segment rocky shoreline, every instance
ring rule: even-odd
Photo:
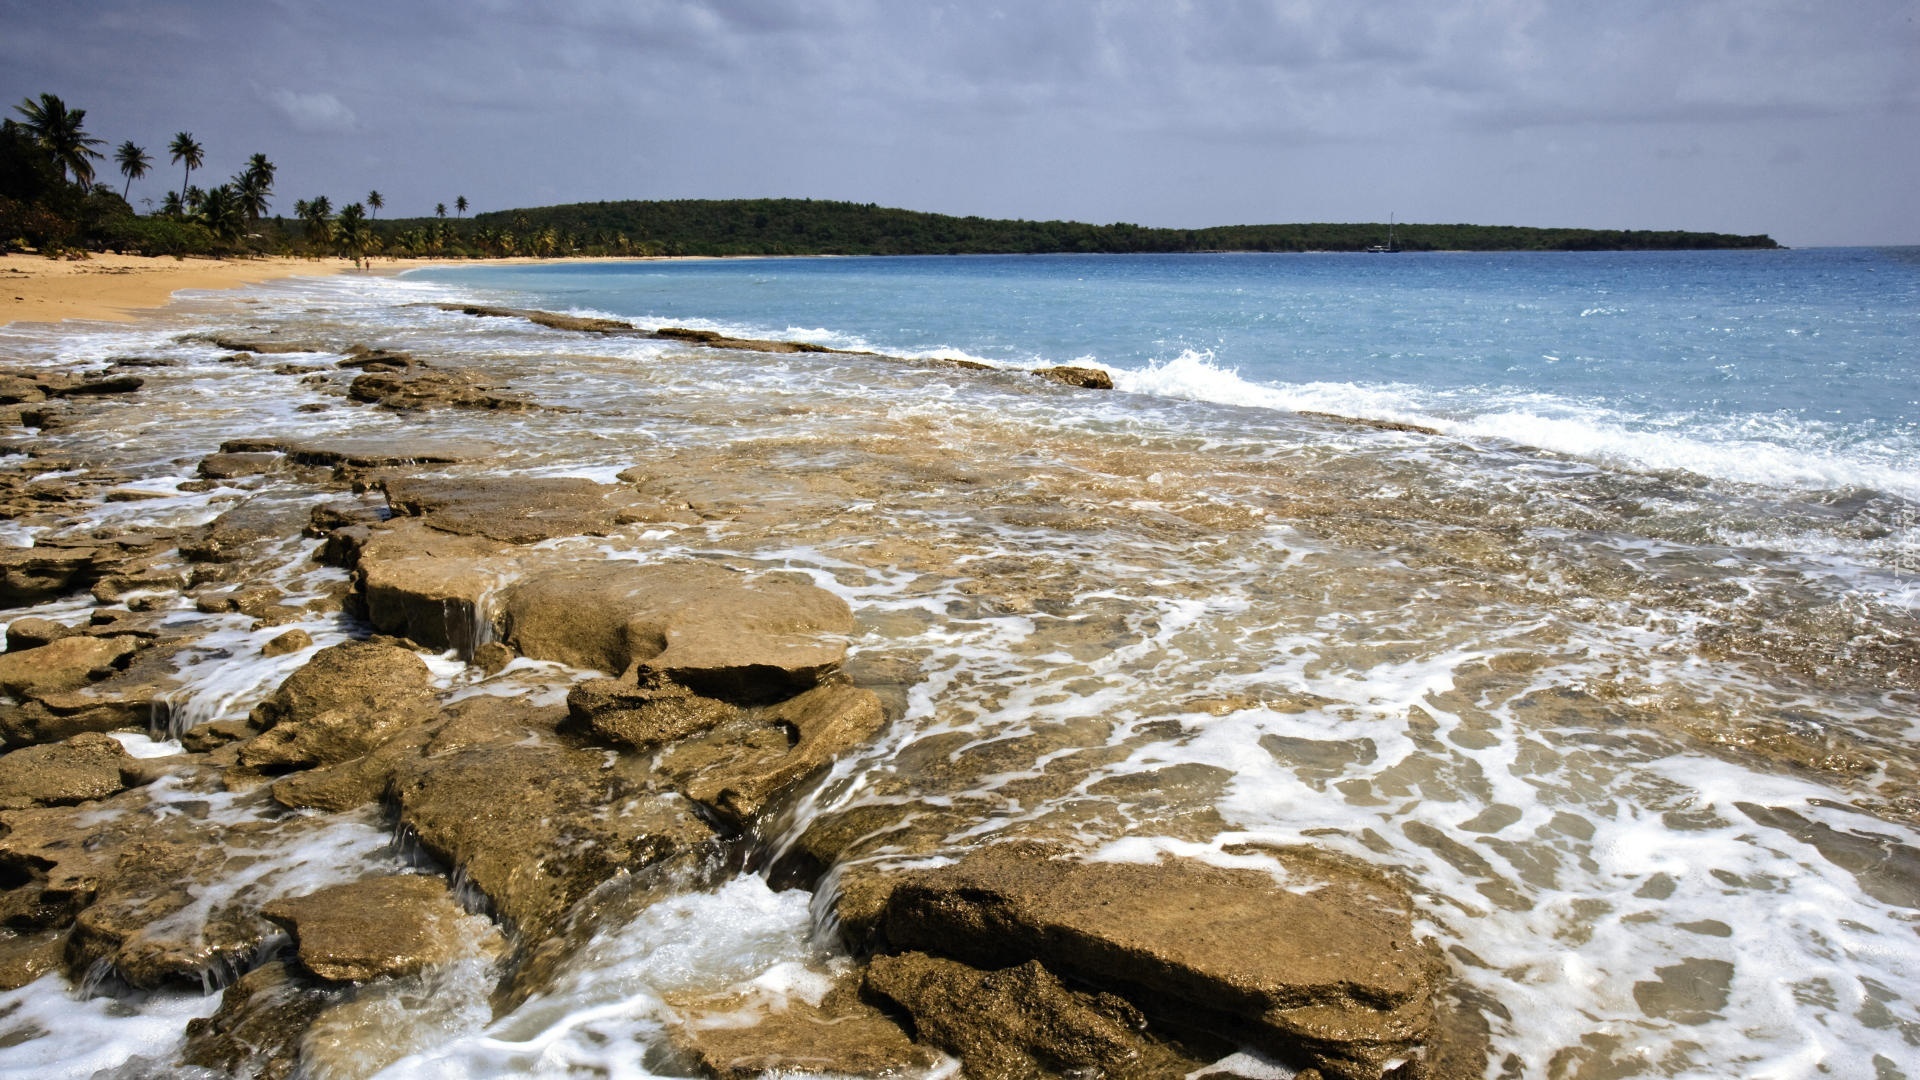
[[[1480,1076],[1486,1024],[1460,1000],[1445,954],[1415,931],[1409,893],[1386,872],[1314,848],[1246,849],[1237,869],[1180,857],[1100,862],[1056,831],[998,835],[953,860],[911,859],[966,818],[967,758],[938,762],[956,795],[877,817],[871,807],[816,817],[784,850],[765,843],[808,785],[899,719],[905,674],[847,664],[853,610],[805,575],[697,559],[635,564],[568,541],[712,519],[634,467],[617,482],[496,474],[487,444],[435,433],[429,417],[446,408],[503,414],[550,408],[502,384],[395,351],[252,335],[213,337],[243,363],[282,353],[338,355],[329,365],[278,365],[278,376],[344,388],[336,405],[428,416],[409,437],[250,438],[205,448],[200,482],[239,486],[239,497],[209,524],[170,532],[73,531],[79,510],[140,495],[123,476],[32,451],[3,462],[0,514],[35,533],[34,547],[0,549],[0,601],[17,609],[91,594],[85,617],[13,617],[0,663],[0,985],[63,977],[86,996],[192,988],[222,994],[217,1012],[188,1024],[177,1062],[239,1076],[293,1076],[319,1067],[325,1039],[390,988],[460,964],[484,971],[501,1005],[533,997],[591,933],[668,895],[754,871],[823,897],[845,962],[816,999],[740,1020],[737,1001],[679,1002],[666,1065],[715,1076],[916,1074],[951,1054],[967,1077],[1272,1075],[1273,1064],[1337,1080]],[[246,621],[257,632],[320,616],[353,628],[352,640],[320,647],[300,628],[273,635],[259,650],[299,662],[250,712],[187,725],[172,706],[182,663],[255,663],[257,656],[189,657],[196,633],[182,612]],[[254,853],[310,841],[341,821],[391,830],[404,861],[314,889],[253,873]],[[83,380],[18,370],[0,374],[0,402],[14,423],[49,432],[95,402],[138,401],[142,360],[131,357]],[[782,353],[823,349],[508,309],[457,307],[582,335],[643,335],[693,348]],[[264,569],[302,543],[338,575],[307,596],[260,584]],[[180,753],[136,758],[112,732],[177,736]],[[564,701],[514,684],[527,669],[560,674]],[[1101,371],[1050,368],[1034,374],[1075,387],[1101,387]],[[446,653],[469,667],[454,691],[426,662]],[[1145,785],[1170,791],[1210,780],[1176,770]]]

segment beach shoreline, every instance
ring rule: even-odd
[[[215,258],[95,254],[78,260],[23,254],[0,255],[0,327],[16,324],[55,324],[72,320],[126,322],[167,306],[178,291],[232,289],[286,278],[359,274],[369,276],[394,276],[409,270],[470,264],[473,260],[397,258],[372,260],[366,268],[356,268],[350,259],[271,256],[248,258]],[[626,259],[568,257],[484,260],[487,265],[581,262],[642,261],[645,257]]]

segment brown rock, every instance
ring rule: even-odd
[[[367,753],[392,736],[426,718],[431,699],[430,672],[419,656],[405,649],[367,642],[349,642],[319,651],[252,712],[251,721],[264,732],[244,746],[239,753],[240,763],[254,769],[301,768],[347,761]]]
[[[205,342],[230,352],[239,352],[269,354],[302,353],[324,353],[336,351],[324,343],[294,339],[286,339],[273,336],[273,331],[268,333],[249,337],[245,336],[221,334],[203,335],[190,335],[180,340]]]
[[[13,746],[60,741],[82,733],[147,728],[166,719],[168,695],[178,686],[178,673],[173,656],[186,639],[157,643],[134,653],[124,670],[106,672],[106,678],[71,691],[44,692],[15,715],[0,717],[0,739]],[[96,628],[110,636],[131,628],[125,619]],[[105,639],[138,642],[142,639],[127,633]]]
[[[752,578],[702,561],[651,565],[614,564],[538,575],[514,585],[506,592],[504,640],[523,655],[616,674],[640,664],[704,694],[735,700],[775,700],[811,686],[836,668],[845,655],[844,635],[852,630],[852,616],[844,601],[794,574],[766,574]]]
[[[744,825],[759,817],[776,796],[809,776],[827,768],[838,755],[871,739],[887,722],[878,698],[872,692],[844,685],[825,685],[754,713],[748,720],[672,748],[662,759],[661,771],[676,778],[681,791],[736,824]]]
[[[1035,370],[1032,374],[1073,387],[1107,390],[1113,389],[1114,385],[1110,376],[1106,371],[1094,368],[1071,366],[1058,366]]]
[[[397,478],[386,483],[386,494],[396,514],[423,517],[437,530],[519,544],[529,544],[564,536],[605,535],[619,524],[653,520],[685,520],[693,515],[641,497],[625,486],[600,484],[583,478],[554,478],[492,476],[469,479],[427,478]]]
[[[308,514],[306,506],[271,497],[256,497],[247,499],[223,513],[207,526],[199,539],[181,545],[181,552],[187,559],[203,562],[234,562],[263,542],[288,538],[299,534]]]
[[[455,903],[441,879],[419,875],[395,875],[334,886],[300,897],[275,901],[262,909],[262,914],[294,935],[300,963],[317,977],[338,983],[407,975],[480,951],[498,952],[505,946],[484,920],[467,914]]]
[[[141,377],[126,375],[116,375],[89,378],[82,381],[49,389],[53,395],[63,397],[116,395],[137,391],[145,384]]]
[[[220,825],[179,813],[154,815],[143,791],[135,790],[80,807],[52,807],[0,811],[0,882],[0,911],[11,928],[55,930],[72,923],[65,950],[70,978],[112,978],[141,989],[183,983],[196,988],[246,969],[273,928],[254,914],[250,886],[240,888],[230,899],[208,903],[208,887],[222,871],[226,860],[208,855],[225,849],[254,850],[298,842],[327,824],[319,817],[290,816],[275,821]]]
[[[574,316],[535,310],[445,303],[438,305],[441,309],[482,317],[518,317],[549,328],[579,332],[602,333],[631,332],[635,328],[629,323],[616,320]]]
[[[40,930],[0,934],[0,991],[18,989],[59,968],[63,960],[66,934],[59,930]]]
[[[263,645],[261,651],[263,656],[276,657],[298,652],[310,647],[313,643],[311,635],[303,629],[295,628],[278,635]]]
[[[378,630],[407,638],[429,649],[453,649],[465,656],[492,634],[491,609],[486,599],[507,581],[505,564],[494,562],[510,550],[504,543],[473,537],[455,536],[430,528],[420,521],[402,521],[370,532],[359,549],[356,574],[364,597],[368,619]]]
[[[489,641],[482,643],[473,649],[472,664],[488,675],[497,674],[515,659],[513,651],[499,642]]]
[[[101,733],[82,733],[62,743],[25,747],[0,756],[0,809],[14,809],[34,805],[70,805],[115,795],[128,785],[122,771],[137,763],[117,740]]]
[[[678,740],[740,716],[739,709],[716,699],[704,697],[650,672],[635,680],[591,680],[577,684],[568,692],[567,703],[571,717],[608,741],[628,749],[645,750]]]
[[[1413,937],[1410,900],[1387,882],[1304,856],[1283,859],[1292,888],[1282,888],[1266,873],[1171,860],[1155,865],[1071,862],[1028,845],[1009,844],[977,851],[955,866],[903,875],[885,902],[884,934],[896,948],[937,952],[988,969],[1038,960],[1063,976],[1125,994],[1139,1006],[1207,1017],[1268,1051],[1344,1080],[1376,1080],[1394,1059],[1409,1059],[1416,1077],[1435,1033],[1434,983],[1441,964],[1435,949]]]
[[[8,624],[6,632],[6,648],[8,652],[17,652],[39,647],[60,639],[83,633],[82,629],[48,619],[36,617],[28,617],[15,620]]]
[[[271,961],[244,974],[224,991],[220,1007],[211,1017],[189,1020],[182,1060],[187,1065],[218,1070],[224,1075],[254,1077],[263,1080],[287,1080],[299,1069],[301,1040],[314,1021],[343,996],[341,990],[307,984],[285,961]]]
[[[287,461],[283,454],[269,452],[254,452],[250,453],[216,453],[203,458],[197,468],[198,475],[210,479],[222,480],[269,473],[285,468]]]
[[[505,392],[503,388],[466,373],[428,371],[405,375],[381,371],[372,371],[354,378],[347,394],[352,400],[376,404],[399,412],[447,407],[509,412],[525,411],[539,407],[522,396]]]
[[[114,666],[124,664],[144,642],[132,636],[102,638],[76,635],[62,638],[25,652],[0,654],[0,691],[19,699],[77,689],[110,673]]]
[[[712,1023],[695,1008],[679,1008],[684,1020],[670,1033],[675,1046],[694,1060],[707,1074],[726,1080],[745,1080],[770,1074],[786,1076],[826,1074],[838,1077],[885,1077],[916,1074],[935,1066],[937,1056],[914,1044],[896,1022],[858,997],[858,979],[846,979],[835,985],[816,1006],[802,999],[789,1000],[783,1010],[766,1013],[750,1026],[738,1026],[739,1001],[702,1002],[720,1015]]]
[[[648,792],[643,777],[614,766],[604,752],[540,743],[539,727],[501,730],[498,718],[480,715],[469,732],[450,723],[420,755],[398,762],[388,789],[398,806],[400,820],[432,854],[460,870],[492,903],[498,915],[535,939],[554,926],[571,906],[605,881],[673,859],[699,860],[713,853],[716,837],[682,797]],[[483,707],[499,710],[512,707],[498,702]]]
[[[89,547],[57,547],[38,546],[29,548],[0,547],[0,605],[17,606],[34,603],[90,587],[102,573],[98,551]]]
[[[1231,1050],[1224,1046],[1205,1056],[1191,1056],[1146,1032],[1147,1021],[1135,1007],[1113,994],[1071,990],[1036,960],[992,972],[920,953],[874,957],[865,973],[865,987],[910,1014],[917,1039],[959,1057],[968,1078],[1034,1078],[1089,1075],[1116,1078],[1180,1077],[1194,1073]]]

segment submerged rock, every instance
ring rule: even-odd
[[[824,1074],[839,1077],[885,1077],[915,1074],[935,1066],[937,1056],[912,1042],[897,1022],[858,996],[859,980],[850,977],[837,982],[816,1002],[795,995],[749,1024],[740,1024],[740,1010],[751,1005],[737,1000],[708,1001],[675,1009],[681,1018],[670,1034],[673,1044],[709,1074],[724,1080],[743,1080],[773,1074],[787,1076]]]
[[[237,453],[275,451],[283,453],[295,464],[371,468],[424,464],[449,464],[485,459],[495,453],[495,448],[484,443],[456,439],[361,436],[346,436],[334,438],[293,439],[265,438],[230,440],[220,446],[221,453]]]
[[[352,379],[348,392],[348,398],[397,411],[411,411],[438,408],[461,408],[503,412],[521,412],[541,407],[522,396],[504,392],[504,388],[491,384],[472,374],[427,370],[404,374],[376,369]]]
[[[1280,1056],[1342,1080],[1376,1080],[1396,1061],[1409,1062],[1409,1076],[1426,1075],[1421,1065],[1436,1037],[1435,989],[1443,964],[1432,944],[1414,938],[1410,900],[1384,880],[1303,855],[1282,857],[1291,889],[1261,871],[1224,869],[1182,859],[1149,864],[1071,862],[1029,845],[1009,844],[980,850],[953,866],[904,874],[890,886],[878,930],[893,948],[932,952],[991,970],[1038,960],[1052,972],[1123,995],[1150,1014],[1200,1018]]]
[[[393,875],[333,886],[307,895],[273,902],[261,909],[264,916],[293,934],[300,964],[319,978],[334,982],[357,982],[374,978],[402,976],[478,953],[503,951],[505,945],[484,919],[466,914],[455,902],[441,879],[421,875]]]

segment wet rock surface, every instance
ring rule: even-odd
[[[1143,1008],[1207,1018],[1272,1053],[1342,1079],[1378,1078],[1394,1061],[1420,1061],[1436,1035],[1435,981],[1443,967],[1435,949],[1412,932],[1410,900],[1387,882],[1305,856],[1288,856],[1283,862],[1293,891],[1259,870],[1228,870],[1179,859],[1154,864],[1088,863],[1053,857],[1042,847],[1008,845],[983,849],[951,867],[907,874],[890,885],[877,933],[892,947],[944,955],[991,970],[1035,961],[1085,984],[1121,992]]]
[[[405,649],[368,642],[351,642],[321,650],[254,710],[249,720],[263,732],[240,748],[238,761],[252,768],[301,768],[342,762],[361,757],[407,727],[414,726],[430,715],[430,672],[417,655]]]
[[[738,1022],[740,1001],[708,1001],[688,1004],[671,1036],[674,1045],[706,1074],[728,1080],[744,1080],[769,1074],[850,1077],[882,1077],[910,1075],[936,1066],[938,1056],[925,1045],[916,1044],[893,1018],[860,997],[859,979],[845,978],[836,982],[817,1002],[797,997],[749,1026]]]
[[[118,741],[104,734],[82,733],[62,743],[25,747],[0,756],[0,809],[16,809],[36,805],[45,806],[68,805],[110,797],[128,787],[128,773],[137,774],[135,762]]]
[[[1196,734],[1193,717],[1321,708],[1331,699],[1265,694],[1131,718],[1125,694],[1062,720],[1048,709],[1136,663],[1150,671],[1156,625],[1099,593],[1110,554],[1094,542],[1120,515],[1152,545],[1199,546],[1263,527],[1260,513],[1194,502],[1144,512],[1091,460],[1042,443],[1002,461],[957,452],[938,425],[907,414],[829,439],[789,437],[775,422],[819,407],[796,398],[707,414],[663,398],[642,444],[628,415],[588,436],[534,403],[577,358],[493,360],[331,344],[347,334],[257,332],[211,339],[246,354],[315,353],[295,364],[235,355],[219,369],[313,398],[276,416],[334,410],[297,434],[240,428],[170,447],[171,463],[37,459],[0,474],[0,505],[32,525],[36,547],[0,549],[0,602],[47,605],[15,620],[0,665],[0,734],[0,904],[0,983],[59,969],[87,994],[224,991],[217,1013],[186,1028],[179,1061],[235,1075],[327,1075],[326,1045],[348,1062],[400,1010],[432,1011],[443,973],[459,967],[503,1013],[558,990],[661,898],[701,891],[747,868],[820,895],[821,934],[798,992],[747,983],[669,993],[661,1062],[714,1075],[916,1076],[956,1056],[966,1077],[1198,1075],[1240,1044],[1344,1080],[1407,1058],[1406,1076],[1442,1076],[1435,1010],[1445,971],[1411,929],[1404,896],[1365,874],[1280,855],[1288,879],[1176,860],[1153,866],[1075,862],[1093,844],[1131,834],[1206,844],[1223,831],[1232,770],[1154,756]],[[520,309],[448,305],[580,337],[644,339],[682,369],[746,352],[759,370],[890,357]],[[945,388],[959,375],[1025,401],[1072,398],[1058,386],[1111,388],[1106,372],[1080,367],[1023,372],[937,358],[882,365]],[[88,433],[135,377],[116,374],[77,390],[0,374],[0,396],[66,432]],[[1023,562],[976,543],[929,537],[901,511],[949,498],[982,528],[1081,538]],[[1056,667],[1059,695],[1008,700],[955,656]],[[1374,758],[1278,733],[1259,745],[1329,783]],[[332,856],[346,822],[394,839],[374,868]],[[597,437],[633,448],[569,476],[554,446]],[[1005,845],[928,869],[1002,833],[1054,842],[1014,857]],[[1669,990],[1648,990],[1649,1014],[1689,1016]],[[184,374],[156,368],[148,395]]]
[[[1090,993],[1069,988],[1036,960],[991,972],[919,952],[875,957],[866,968],[864,988],[910,1015],[915,1038],[959,1058],[967,1077],[1028,1078],[1094,1075],[1118,1078],[1188,1076],[1221,1057],[1231,1044],[1214,1041],[1211,1054],[1194,1056],[1148,1032],[1148,1020],[1129,1002],[1110,993]]]
[[[709,563],[688,561],[667,564],[587,566],[537,575],[515,584],[504,597],[504,640],[522,655],[617,674],[639,666],[715,697],[750,702],[781,698],[810,686],[837,668],[846,653],[845,636],[854,626],[845,601],[799,577],[779,574],[747,575]]]
[[[443,965],[465,955],[502,952],[503,944],[486,921],[467,914],[452,898],[444,882],[419,874],[366,879],[267,904],[261,914],[292,933],[300,965],[317,977],[332,982],[357,982],[375,978],[411,975],[430,965]]]

